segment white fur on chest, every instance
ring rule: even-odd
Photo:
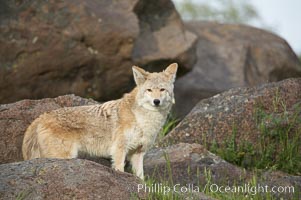
[[[146,111],[148,112],[139,112],[135,113],[135,117],[137,122],[131,129],[126,132],[128,144],[129,149],[134,149],[141,145],[142,145],[143,150],[148,150],[153,145],[158,134],[161,130],[165,122],[167,114],[158,112],[150,111]]]

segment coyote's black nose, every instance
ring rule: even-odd
[[[154,102],[154,105],[158,106],[160,104],[160,100],[158,99],[154,99],[153,104]]]

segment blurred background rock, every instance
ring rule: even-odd
[[[182,17],[187,28],[198,35],[197,53],[197,61],[192,71],[185,76],[179,79],[176,85],[176,97],[177,101],[176,112],[180,116],[184,115],[201,99],[209,97],[231,88],[245,86],[253,86],[267,82],[280,80],[291,77],[300,77],[300,58],[298,59],[286,40],[276,36],[279,34],[285,35],[293,42],[295,49],[301,50],[301,43],[299,44],[299,38],[294,37],[288,30],[283,30],[287,27],[291,29],[295,32],[299,31],[297,17],[290,21],[284,20],[288,18],[287,16],[298,15],[297,12],[291,14],[290,10],[294,11],[293,5],[298,3],[296,0],[271,2],[268,5],[266,1],[220,0],[205,1],[203,0],[174,0],[177,9]],[[270,24],[265,21],[274,21],[282,17],[285,19],[280,22],[286,22],[285,26],[279,27],[279,24]],[[273,10],[277,10],[282,3],[286,5],[275,17]],[[266,11],[271,14],[270,16],[265,13],[260,13],[257,6],[262,6],[258,8],[262,11]],[[249,26],[255,26],[261,29],[253,28]]]
[[[271,32],[275,28],[265,22],[252,4],[246,1],[222,0],[206,1],[178,0],[174,2],[170,0],[148,1],[144,0],[104,1],[91,0],[83,1],[64,1],[52,0],[48,1],[17,0],[0,2],[0,103],[10,103],[25,99],[39,99],[49,97],[55,97],[70,93],[84,97],[90,97],[98,101],[105,101],[121,97],[123,93],[130,91],[134,86],[131,69],[131,65],[138,65],[150,71],[160,71],[172,62],[178,62],[180,67],[176,84],[176,98],[175,115],[180,118],[187,114],[198,101],[233,87],[248,86],[253,86],[267,82],[276,81],[291,77],[299,77],[301,69],[299,59],[290,46],[284,39]],[[268,31],[241,24],[253,24],[256,20],[261,27],[265,27]]]

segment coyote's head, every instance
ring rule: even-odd
[[[175,62],[166,68],[163,72],[155,73],[150,73],[136,66],[133,66],[133,72],[134,78],[138,88],[137,99],[138,105],[143,107],[149,110],[162,110],[170,107],[175,102],[173,88],[174,90],[174,83],[178,66]]]

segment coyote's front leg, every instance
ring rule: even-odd
[[[143,180],[144,179],[143,162],[143,158],[145,154],[145,152],[142,152],[138,151],[131,155],[130,161],[132,166],[132,169],[133,171],[136,175],[137,176]]]

